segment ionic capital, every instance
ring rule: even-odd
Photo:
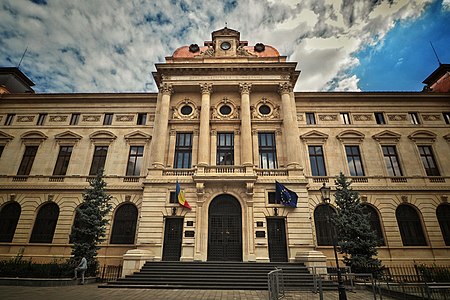
[[[173,88],[172,84],[166,83],[162,83],[161,85],[160,83],[159,89],[162,94],[169,95],[169,97],[172,93],[173,95]]]
[[[278,91],[280,95],[290,93],[294,90],[293,89],[292,84],[289,82],[279,83]]]
[[[252,85],[253,84],[247,83],[241,83],[240,82],[239,87],[241,94],[250,94],[251,89]]]
[[[199,86],[200,84],[201,93],[204,94],[211,94],[212,92],[212,83],[200,83]]]

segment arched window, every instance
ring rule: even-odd
[[[73,232],[73,228],[75,227],[79,227],[83,225],[80,221],[79,218],[80,212],[79,214],[78,209],[75,209],[75,216],[73,224],[71,229],[71,233],[69,237],[69,243],[73,243],[73,235],[72,237]],[[83,205],[79,206],[79,209],[82,209],[85,204],[81,204]]]
[[[16,228],[21,212],[21,206],[16,202],[9,202],[3,206],[0,210],[0,242],[8,242],[6,243],[12,242],[13,238]]]
[[[412,206],[404,204],[401,204],[396,211],[396,217],[398,225],[402,240],[404,246],[426,246],[427,244],[424,233],[420,217],[416,210]]]
[[[335,210],[329,205],[320,205],[315,208],[314,214],[314,219],[316,231],[317,245],[320,246],[329,246],[333,245],[333,236],[335,233],[334,227],[332,224],[331,217],[336,214]]]
[[[111,239],[110,244],[134,244],[136,227],[138,212],[137,208],[132,204],[124,204],[117,209],[115,215],[112,230]]]
[[[442,204],[437,207],[436,212],[437,217],[441,230],[446,246],[450,246],[450,205],[448,204]]]
[[[370,215],[370,221],[371,227],[376,233],[378,244],[378,246],[384,246],[385,244],[384,238],[381,226],[379,215],[376,209],[370,205],[364,204],[363,205],[363,209],[364,213],[369,213]]]
[[[59,214],[59,208],[57,204],[53,203],[47,203],[40,208],[36,218],[30,240],[30,243],[52,243],[53,237],[57,222]]]

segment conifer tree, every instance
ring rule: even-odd
[[[105,236],[106,226],[109,222],[106,218],[107,214],[111,211],[111,206],[109,202],[112,197],[105,191],[106,183],[104,180],[104,175],[103,170],[100,170],[94,179],[90,181],[90,186],[83,192],[83,204],[77,209],[76,218],[77,218],[72,229],[71,238],[73,243],[71,263],[75,264],[79,262],[84,254],[88,262],[88,268],[87,273],[94,276],[98,267],[97,252],[100,249],[99,244],[103,241]]]
[[[344,256],[344,263],[348,266],[350,266],[353,273],[373,273],[376,277],[381,270],[381,261],[373,257],[377,255],[376,247],[378,242],[376,232],[371,228],[370,219],[370,214],[364,212],[363,207],[360,201],[358,192],[352,190],[350,181],[341,173],[336,180],[336,191],[335,196],[337,208],[337,214],[334,216],[333,221],[337,231],[337,242],[340,247],[340,251]]]

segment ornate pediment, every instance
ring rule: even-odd
[[[323,143],[328,139],[328,135],[318,131],[314,130],[307,132],[299,137],[307,143],[313,143],[311,142],[319,143]]]
[[[408,136],[408,138],[415,142],[427,143],[431,143],[435,142],[436,138],[436,134],[430,131],[424,130],[419,130],[412,133],[412,134]]]
[[[59,134],[55,135],[55,139],[59,144],[70,145],[74,145],[78,140],[82,139],[82,136],[75,133],[71,131],[66,131]]]
[[[146,143],[150,140],[151,140],[151,135],[150,135],[138,130],[136,130],[124,136],[125,140],[130,144],[135,145],[142,145]]]
[[[385,130],[372,136],[372,138],[381,143],[396,143],[400,141],[401,135],[397,133],[387,130]]]
[[[364,134],[358,131],[354,130],[345,130],[336,136],[337,139],[344,143],[360,143],[364,140],[365,136]]]
[[[10,140],[14,139],[14,136],[8,134],[2,131],[0,131],[0,145],[4,145],[8,143]]]
[[[28,131],[21,135],[21,138],[24,144],[31,145],[38,145],[48,138],[45,134],[39,131]]]
[[[108,145],[118,137],[112,133],[112,132],[104,130],[99,130],[101,131],[97,131],[91,134],[89,137],[94,144],[108,144]]]

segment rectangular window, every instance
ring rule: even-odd
[[[98,174],[97,173],[102,169],[104,169],[108,148],[108,146],[96,146],[94,152],[93,158],[90,170],[89,175],[93,176]]]
[[[324,159],[324,155],[323,151],[322,146],[308,146],[309,158],[310,158],[311,172],[312,176],[326,176],[326,171]]]
[[[342,124],[351,124],[350,119],[349,113],[340,113],[340,116]]]
[[[140,174],[143,163],[143,160],[144,146],[131,146],[128,161],[127,167],[126,176],[139,176]]]
[[[450,112],[443,112],[443,117],[445,121],[446,124],[450,124]]]
[[[79,121],[80,115],[79,113],[73,113],[71,116],[70,125],[77,125]]]
[[[192,133],[177,133],[176,138],[175,152],[174,161],[174,168],[191,168],[192,152]]]
[[[72,146],[61,146],[60,149],[57,160],[54,170],[53,175],[66,175],[67,170],[72,152],[73,148]]]
[[[418,125],[420,124],[420,121],[417,113],[415,112],[411,112],[407,113],[409,114],[409,119],[410,117],[411,124]]]
[[[178,201],[177,197],[176,192],[172,191],[170,193],[169,199],[169,203],[176,204],[174,203],[178,203]]]
[[[17,175],[29,175],[36,155],[38,148],[38,146],[26,146],[24,154],[20,165],[18,171]]]
[[[345,146],[347,160],[350,172],[350,176],[365,176],[363,167],[360,153],[359,146]]]
[[[15,114],[7,114],[7,116],[4,124],[5,126],[9,126],[12,125],[14,118]]]
[[[433,153],[431,146],[418,146],[420,156],[427,175],[428,176],[440,176],[440,173],[437,166]]]
[[[381,125],[382,124],[386,124],[384,116],[385,115],[381,112],[375,112],[374,114],[376,121],[376,123]]]
[[[389,176],[403,176],[395,146],[382,146],[383,154],[385,162]]]
[[[104,116],[103,126],[104,125],[110,125],[112,124],[113,114],[111,113],[106,113]]]
[[[275,133],[258,133],[258,137],[259,153],[260,168],[265,169],[273,169],[277,168],[277,161],[276,148]]]
[[[308,125],[312,125],[316,124],[315,115],[314,113],[308,112],[306,114],[306,122]]]
[[[35,125],[43,125],[47,115],[46,113],[43,113],[39,114],[37,121],[37,124]]]
[[[137,121],[137,125],[146,125],[147,115],[146,113],[138,113]]]
[[[217,155],[216,164],[219,165],[234,165],[234,134],[232,133],[218,133],[217,136]]]
[[[268,203],[271,204],[280,204],[280,201],[277,201],[276,196],[276,192],[268,192]]]

